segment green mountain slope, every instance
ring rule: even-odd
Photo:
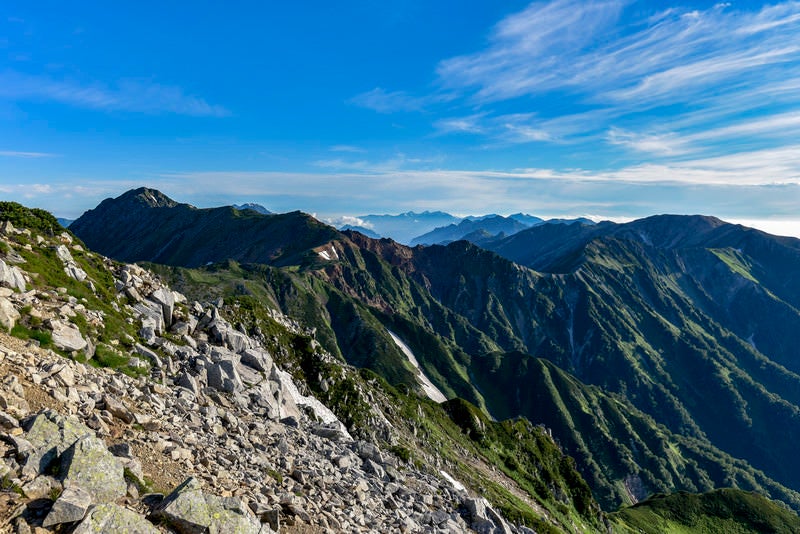
[[[128,241],[117,239],[101,252],[186,267],[233,259],[240,263],[215,267],[240,294],[256,296],[316,329],[316,336],[326,349],[356,366],[370,368],[394,383],[418,387],[415,372],[386,330],[394,331],[415,353],[423,371],[449,397],[461,396],[498,418],[522,416],[552,429],[554,438],[576,457],[578,467],[606,510],[637,500],[654,491],[703,490],[733,485],[762,492],[799,508],[800,465],[791,448],[799,433],[800,377],[790,335],[798,321],[798,283],[790,274],[800,267],[797,240],[785,240],[704,217],[657,217],[624,225],[542,225],[491,245],[496,251],[540,270],[536,271],[465,242],[415,249],[349,232],[340,233],[295,213],[299,224],[279,230],[255,214],[246,229],[241,217],[157,201],[153,208],[145,204],[135,233],[127,229],[129,205],[147,192],[138,191],[104,203],[72,225],[77,234],[102,225],[107,234],[123,232]],[[213,271],[207,268],[186,276],[202,279]],[[181,234],[165,233],[163,228],[179,228]],[[213,237],[205,219],[215,220]],[[193,224],[177,223],[188,216]]]
[[[615,531],[621,533],[672,534],[694,533],[699,534],[743,534],[757,532],[768,532],[778,534],[788,534],[800,531],[800,522],[795,514],[759,495],[731,489],[722,489],[700,495],[682,493],[671,495],[657,495],[632,507],[624,509],[610,516]]]

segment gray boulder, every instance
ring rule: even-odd
[[[56,347],[69,352],[75,352],[85,349],[88,345],[77,328],[69,324],[57,320],[53,320],[49,323],[52,330],[52,339],[53,343]]]
[[[112,396],[107,394],[103,396],[105,408],[115,417],[129,424],[135,422],[135,416],[123,403]]]
[[[20,318],[20,314],[8,299],[0,297],[0,325],[9,331],[16,325],[16,320]]]
[[[71,254],[66,246],[62,244],[63,245],[59,245],[55,248],[56,256],[65,264],[75,262]]]
[[[161,359],[158,354],[151,350],[145,347],[138,343],[134,344],[134,351],[139,355],[144,357],[148,359],[152,366],[158,368],[162,368],[164,365]]]
[[[233,534],[258,534],[263,531],[259,521],[252,512],[237,499],[231,498],[222,498],[204,493],[201,489],[200,483],[191,476],[168,495],[152,514],[153,519],[163,522],[182,534],[228,533]]]
[[[485,499],[481,498],[467,498],[461,503],[467,512],[470,526],[474,531],[480,534],[511,534],[511,529],[502,517],[490,507]]]
[[[78,281],[83,281],[89,276],[86,272],[75,263],[69,263],[64,266],[64,270],[67,275],[74,279]]]
[[[73,534],[95,534],[116,533],[139,534],[161,534],[159,530],[143,517],[130,510],[116,504],[110,503],[93,507],[83,521],[74,529]]]
[[[45,410],[31,420],[25,437],[30,446],[27,451],[22,473],[32,478],[46,471],[50,464],[59,457],[82,436],[93,435],[93,431],[82,424],[70,418],[66,418],[51,410]]]
[[[269,353],[261,349],[250,348],[245,350],[241,353],[241,363],[259,371],[269,374],[271,371],[273,365],[273,361]]]
[[[69,523],[80,521],[85,515],[87,510],[92,503],[92,497],[90,493],[77,486],[72,486],[65,489],[54,503],[50,511],[43,521],[42,526],[47,527],[64,523]]]
[[[127,485],[124,478],[123,467],[119,460],[110,453],[103,442],[92,435],[79,438],[62,456],[60,474],[63,478],[65,487],[79,486],[91,494],[94,501],[100,503],[111,502],[126,495]]]
[[[26,285],[24,277],[20,269],[15,266],[9,266],[2,260],[0,260],[0,285],[24,292],[26,289]]]
[[[207,367],[207,373],[208,385],[213,388],[223,392],[234,393],[242,391],[244,387],[240,376],[236,369],[235,363],[230,360],[223,360],[212,364]]]
[[[171,326],[175,303],[174,295],[172,291],[166,288],[160,288],[151,293],[148,298],[161,306],[162,313],[165,325],[167,327]]]
[[[156,334],[162,334],[164,331],[164,317],[161,305],[148,300],[144,300],[140,302],[137,302],[132,306],[142,319],[142,323],[143,327],[152,327]]]

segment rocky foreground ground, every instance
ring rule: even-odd
[[[75,361],[92,359],[97,341],[82,333],[75,323],[102,325],[106,317],[58,287],[32,289],[30,282],[39,275],[26,271],[25,261],[15,252],[21,231],[5,225],[5,259],[0,262],[0,322],[8,329],[24,314],[46,326],[59,353],[39,347],[38,342],[0,334],[0,532],[178,532],[182,533],[351,532],[494,532],[528,531],[510,526],[481,498],[472,496],[459,484],[438,473],[422,471],[369,441],[354,439],[332,412],[314,398],[301,393],[289,374],[280,369],[259,342],[223,320],[214,304],[189,303],[140,267],[105,263],[113,274],[117,301],[112,304],[135,320],[139,336],[116,349],[130,358],[129,369],[142,369],[137,377]],[[27,231],[24,247],[54,250],[70,278],[90,286],[96,284],[71,256],[84,251],[65,234],[47,239]]]

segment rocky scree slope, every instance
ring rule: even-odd
[[[0,301],[4,325],[15,337],[0,332],[0,524],[9,532],[184,532],[365,531],[385,532],[460,531],[527,531],[510,525],[483,500],[472,496],[438,472],[422,471],[371,442],[352,438],[338,418],[280,369],[259,341],[232,327],[213,304],[190,303],[138,266],[118,264],[88,251],[53,224],[44,214],[28,211],[22,218],[30,227],[17,228],[10,221],[3,223]],[[277,313],[272,320],[289,332],[301,327]],[[390,424],[377,413],[371,423],[386,426],[390,435]]]

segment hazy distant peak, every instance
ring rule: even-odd
[[[256,203],[245,203],[243,204],[234,204],[232,207],[240,211],[247,210],[251,210],[256,212],[267,215],[271,214],[272,212],[266,209],[263,205]]]

